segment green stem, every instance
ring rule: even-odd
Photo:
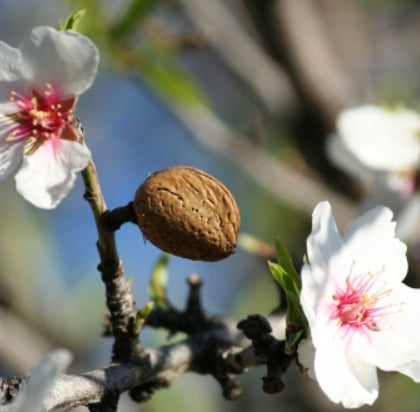
[[[81,172],[84,182],[86,192],[84,196],[88,201],[90,205],[95,218],[96,223],[98,224],[100,217],[107,209],[107,208],[102,192],[97,175],[96,169],[93,160],[90,160],[88,166]]]
[[[132,296],[129,284],[124,275],[122,264],[117,251],[115,239],[115,231],[109,228],[105,223],[104,217],[108,211],[102,192],[93,160],[90,160],[86,168],[81,172],[85,187],[85,191],[84,198],[88,201],[94,216],[98,234],[97,248],[100,256],[100,263],[99,267],[106,289],[106,300],[108,309],[110,313],[110,319],[115,340],[113,350],[113,361],[117,361],[138,360],[143,357],[143,347],[138,338],[138,332],[135,327],[137,312],[136,306]]]
[[[120,261],[116,247],[114,232],[107,229],[101,221],[101,218],[107,210],[106,203],[102,193],[95,166],[93,160],[90,160],[88,166],[81,172],[85,187],[85,192],[84,196],[90,206],[94,216],[98,234],[98,239],[97,246],[101,261],[100,269],[104,276],[108,277],[112,277],[116,276],[120,265]]]

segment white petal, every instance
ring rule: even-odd
[[[395,370],[399,372],[408,376],[416,382],[420,382],[420,360],[416,359],[406,363],[406,364],[399,365]]]
[[[395,285],[391,294],[380,306],[388,305],[385,314],[381,323],[379,323],[380,331],[371,331],[369,334],[369,339],[363,339],[360,335],[355,335],[352,343],[358,352],[366,360],[376,365],[383,370],[392,371],[398,371],[407,375],[417,381],[420,381],[420,325],[418,321],[418,315],[420,312],[420,289],[413,289],[403,284]]]
[[[377,206],[364,214],[353,222],[345,233],[344,237],[344,241],[351,255],[355,261],[355,266],[354,270],[358,273],[375,273],[385,268],[382,279],[394,282],[399,282],[403,280],[406,275],[408,267],[406,255],[407,246],[395,237],[395,229],[396,223],[392,221],[393,214],[391,210],[382,206]]]
[[[335,165],[354,176],[361,181],[369,185],[374,183],[377,172],[375,172],[370,168],[359,160],[357,156],[352,151],[351,152],[338,135],[332,135],[327,139],[326,146],[328,156]]]
[[[21,161],[23,157],[24,143],[23,141],[19,142],[10,142],[6,141],[7,137],[9,136],[15,125],[15,123],[10,121],[7,117],[5,117],[0,114],[0,180],[5,178],[15,171]]]
[[[304,366],[307,370],[307,375],[313,379],[316,379],[315,374],[314,368],[315,348],[311,339],[302,339],[299,344],[297,350],[299,363]]]
[[[43,402],[46,395],[55,378],[65,372],[72,359],[72,354],[66,349],[56,349],[48,354],[39,366],[34,370],[29,379],[25,388],[20,391],[16,397],[15,401],[11,404],[7,410],[10,412],[44,412]]]
[[[59,139],[49,139],[31,155],[24,157],[21,168],[15,177],[18,191],[24,198],[38,207],[47,209],[51,209],[57,206],[73,187],[77,172],[85,168],[91,157],[90,151],[85,145],[75,142]]]
[[[335,276],[335,269],[342,269],[343,265],[343,261],[346,262],[347,256],[345,256],[344,244],[341,235],[339,234],[329,202],[320,202],[315,208],[312,217],[312,231],[307,240],[307,251],[309,263],[311,267],[317,267],[323,269],[319,274],[319,278],[315,279],[321,288],[330,275]]]
[[[372,365],[365,362],[356,354],[352,351],[351,347],[346,347],[344,341],[339,339],[331,339],[325,336],[324,342],[320,342],[316,348],[315,360],[314,364],[316,377],[322,389],[326,394],[330,400],[336,403],[342,403],[344,407],[351,408],[356,408],[366,404],[371,405],[377,397],[378,393],[378,384],[376,372],[376,368]],[[330,333],[326,331],[326,335]]]
[[[14,110],[5,111],[8,109],[9,100],[11,96],[11,91],[24,92],[27,88],[27,83],[23,78],[21,70],[22,66],[22,62],[20,50],[12,47],[3,42],[0,42],[0,113],[11,113],[16,111],[14,104],[13,106]],[[2,106],[6,103],[5,107]]]
[[[24,40],[21,45],[22,61],[22,70],[26,79],[36,84],[40,87],[44,87],[46,83],[51,83],[58,86],[64,95],[79,95],[88,89],[92,84],[97,72],[99,57],[98,51],[94,44],[86,37],[78,33],[71,31],[58,31],[50,27],[38,27],[33,29],[29,37]]]
[[[319,304],[325,298],[328,300],[335,292],[335,286],[337,283],[342,284],[350,269],[352,261],[348,254],[338,230],[332,213],[330,204],[327,202],[321,202],[314,208],[312,223],[312,231],[307,241],[307,250],[309,265],[304,265],[301,274],[302,281],[301,302],[302,306],[312,329],[311,322],[324,322],[322,315],[319,311]]]
[[[388,110],[372,105],[366,105],[345,110],[337,117],[337,125],[338,133],[349,150],[363,163],[369,167],[376,169],[399,171],[417,167],[420,156],[420,142],[417,135],[420,130],[420,115],[414,111],[406,110]]]
[[[14,81],[22,77],[21,68],[21,55],[20,50],[12,47],[5,43],[0,40],[0,82],[8,81]]]

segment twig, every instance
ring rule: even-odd
[[[88,202],[93,213],[98,234],[97,247],[100,259],[99,270],[106,288],[106,299],[112,333],[115,339],[113,349],[113,361],[123,362],[134,361],[145,362],[143,354],[144,349],[135,330],[135,322],[137,311],[130,287],[124,275],[123,267],[117,249],[115,239],[115,228],[106,224],[109,213],[102,192],[93,160],[92,159],[82,173],[85,189],[84,197]],[[80,140],[84,140],[83,129],[79,124],[77,128]]]
[[[260,363],[263,355],[256,356],[255,351],[252,347],[244,348],[248,345],[242,334],[237,328],[234,321],[227,319],[221,319],[218,325],[193,335],[184,342],[147,350],[150,364],[146,367],[137,363],[113,363],[104,368],[78,375],[64,375],[57,379],[48,394],[44,404],[47,411],[72,408],[81,405],[100,403],[106,393],[122,393],[137,387],[145,388],[150,383],[168,384],[187,370],[202,373],[209,373],[223,372],[219,377],[233,376],[244,371],[247,367]],[[224,395],[229,399],[238,394],[238,385],[228,381],[231,385],[230,391],[223,386]],[[235,367],[233,358],[230,354],[239,353],[243,348],[248,356],[237,357]],[[274,323],[279,322],[283,323],[282,316],[276,316],[269,319]],[[212,357],[216,354],[215,345],[222,349],[223,344],[230,349],[219,351],[217,357]],[[241,360],[246,358],[246,362],[240,366]],[[212,371],[208,370],[213,367]]]

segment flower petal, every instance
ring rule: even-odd
[[[33,372],[28,380],[27,384],[17,395],[13,403],[9,405],[6,409],[9,412],[42,412],[46,411],[43,405],[44,399],[52,385],[56,377],[65,372],[71,361],[74,356],[66,349],[60,349],[62,348],[54,350],[48,354]],[[2,411],[1,406],[0,411]]]
[[[373,184],[379,172],[372,169],[360,161],[356,155],[351,151],[348,148],[344,143],[342,138],[337,135],[332,135],[327,139],[326,146],[327,154],[331,160],[337,167],[341,168],[361,181],[368,184]]]
[[[97,49],[93,43],[87,38],[80,34],[72,31],[58,31],[50,27],[43,26],[34,28],[29,37],[24,40],[21,45],[22,59],[22,72],[27,80],[36,84],[41,87],[48,83],[59,86],[63,95],[78,95],[84,92],[91,86],[96,75],[99,61],[99,54]]]
[[[381,305],[388,303],[388,314],[379,326],[381,330],[369,332],[369,339],[363,339],[360,335],[355,335],[352,343],[357,351],[366,360],[373,363],[383,370],[390,371],[399,371],[409,376],[416,381],[420,381],[420,325],[418,321],[418,315],[420,312],[420,289],[411,288],[403,284],[394,285],[392,292],[385,302],[381,303]]]
[[[14,81],[22,77],[21,68],[21,55],[20,50],[12,47],[5,43],[0,40],[0,82],[8,81]]]
[[[395,229],[396,223],[392,221],[393,214],[391,210],[381,205],[370,210],[353,222],[344,235],[344,241],[351,255],[355,261],[355,266],[354,270],[358,273],[373,273],[384,270],[384,272],[381,276],[385,280],[393,282],[401,282],[406,275],[408,267],[406,255],[407,246],[395,237]]]
[[[15,127],[15,123],[8,118],[0,114],[0,179],[3,179],[10,175],[17,167],[22,160],[24,148],[24,141],[13,141],[11,142],[6,140]]]
[[[315,375],[314,368],[315,348],[311,339],[302,339],[299,343],[299,345],[297,350],[299,363],[304,366],[307,370],[308,376],[315,380],[316,379]]]
[[[27,200],[39,208],[51,209],[57,206],[73,187],[77,172],[85,168],[91,157],[89,149],[81,143],[54,138],[48,140],[32,154],[24,157],[22,166],[15,177],[18,192]]]
[[[22,60],[20,50],[12,47],[3,42],[0,42],[0,113],[10,113],[16,110],[7,111],[12,90],[21,91],[24,83],[21,70],[22,64]],[[6,104],[6,106],[2,105]]]
[[[320,202],[315,208],[312,217],[312,231],[307,241],[307,247],[308,259],[311,267],[318,267],[324,269],[315,280],[321,287],[324,284],[333,269],[337,266],[341,269],[341,256],[344,248],[344,244],[341,235],[339,234],[329,202]]]
[[[301,303],[305,313],[310,323],[311,321],[324,323],[325,319],[317,319],[321,314],[317,311],[319,303],[323,300],[324,296],[332,296],[334,292],[334,287],[336,283],[342,284],[351,267],[351,261],[338,230],[332,213],[330,204],[327,202],[321,202],[314,209],[312,221],[312,231],[307,241],[307,251],[309,264],[303,266],[301,274],[302,280]]]
[[[349,150],[364,164],[374,169],[391,170],[396,172],[412,168],[417,168],[420,155],[420,143],[417,134],[420,130],[420,115],[414,111],[404,109],[400,110],[388,110],[372,105],[366,105],[345,110],[337,117],[337,125],[338,133]]]
[[[378,393],[378,383],[376,371],[376,367],[363,361],[358,355],[351,350],[351,347],[346,347],[344,341],[333,338],[334,328],[329,328],[333,330],[327,332],[322,343],[317,346],[316,351],[314,364],[316,377],[319,384],[330,400],[336,403],[341,402],[345,408],[356,408],[366,404],[371,405],[377,397]]]

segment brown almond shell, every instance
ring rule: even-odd
[[[240,216],[238,207],[234,198],[227,188],[219,181],[210,175],[196,168],[185,166],[174,166],[156,172],[149,176],[136,192],[133,204],[138,225],[144,235],[149,241],[162,250],[171,254],[194,260],[215,261],[225,258],[234,252],[240,225]]]

